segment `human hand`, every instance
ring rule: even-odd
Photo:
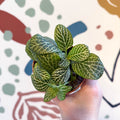
[[[97,120],[98,118],[99,110],[102,97],[102,93],[99,85],[97,81],[95,80],[85,80],[79,91],[71,95],[66,95],[68,96],[64,99],[66,100],[60,101],[56,98],[55,97],[54,101],[60,108],[61,113],[62,117],[63,120]]]

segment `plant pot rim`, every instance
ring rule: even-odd
[[[33,60],[32,65],[32,72],[34,72],[34,68],[36,61]]]
[[[79,86],[75,88],[69,92],[68,93],[67,95],[71,95],[75,93],[80,90],[85,81],[85,79],[83,79],[83,81],[78,85]]]

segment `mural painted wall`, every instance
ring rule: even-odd
[[[3,120],[60,120],[60,112],[58,107],[52,102],[44,103],[43,100],[44,93],[37,92],[32,84],[30,76],[32,72],[31,66],[32,62],[25,52],[25,44],[34,34],[38,33],[44,36],[48,36],[53,38],[55,26],[60,23],[65,25],[71,32],[74,39],[74,45],[81,43],[88,45],[90,50],[100,56],[100,57],[103,62],[105,67],[105,71],[103,76],[99,80],[99,82],[103,91],[103,98],[101,107],[100,111],[99,120],[116,120],[120,119],[120,75],[119,71],[120,67],[120,8],[120,2],[117,0],[86,0],[82,1],[78,0],[74,1],[66,0],[27,0],[0,0],[0,64],[0,119]]]

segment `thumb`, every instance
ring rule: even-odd
[[[98,83],[98,81],[96,80],[85,79],[85,81],[83,85],[83,86],[88,85],[86,86],[92,87],[96,86]]]

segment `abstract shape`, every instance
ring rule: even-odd
[[[116,58],[114,64],[112,72],[112,76],[111,77],[106,69],[104,69],[104,70],[107,76],[112,83],[114,81],[114,77],[117,64],[118,60],[120,56],[120,50],[119,50]]]
[[[34,17],[35,15],[35,9],[33,8],[28,8],[30,9],[26,10],[25,14],[29,16],[30,17]]]
[[[19,60],[19,56],[16,56],[15,60],[16,59],[17,62]]]
[[[108,119],[109,117],[109,115],[107,115],[103,118]]]
[[[40,4],[40,9],[45,13],[49,15],[52,15],[54,11],[54,7],[50,1],[51,0],[42,0]]]
[[[50,26],[48,21],[46,20],[40,20],[39,23],[39,27],[42,32],[44,32],[44,33],[48,31],[49,27]]]
[[[98,2],[101,6],[102,7],[107,10],[110,14],[117,15],[119,18],[120,16],[120,1],[118,0],[98,0]]]
[[[17,76],[18,74],[19,76],[19,67],[17,65],[13,64],[14,65],[10,65],[8,69],[8,71],[12,74]]]
[[[12,84],[6,83],[8,84],[3,85],[2,88],[4,94],[12,96],[13,94],[14,96],[15,90],[15,86]]]
[[[112,74],[112,75],[111,77],[106,69],[105,68],[105,72],[107,76],[111,82],[114,82],[114,77],[117,64],[118,60],[120,56],[120,48],[117,55],[117,56],[114,63]],[[120,106],[120,102],[115,104],[113,104],[108,100],[107,99],[104,95],[103,98],[108,105],[113,108]]]
[[[24,112],[24,108],[23,110],[24,104],[22,104],[20,108],[19,113],[18,112],[20,119],[21,119]]]
[[[97,29],[101,28],[101,25],[99,25],[96,27]]]
[[[8,49],[4,49],[6,50],[4,51],[7,57],[11,57],[13,52],[12,53],[12,49],[10,48],[6,48]]]
[[[25,70],[24,70],[27,75],[31,75],[32,73],[32,66],[33,60],[30,60],[27,64],[25,68]]]
[[[101,44],[97,44],[95,47],[95,49],[99,51],[100,50],[102,50],[102,45]]]
[[[0,113],[4,113],[5,111],[4,107],[0,107]]]
[[[71,33],[73,38],[77,35],[86,31],[87,29],[87,27],[83,22],[79,21],[77,22],[76,22],[72,24],[69,26],[68,27],[68,28]]]
[[[24,7],[25,5],[25,0],[15,0],[15,1],[19,7]]]
[[[6,30],[4,33],[4,39],[7,41],[12,40],[13,35],[11,31]]]
[[[20,21],[15,17],[12,15],[4,11],[0,10],[0,29],[3,33],[7,30],[11,31],[13,35],[12,39],[17,42],[22,44],[26,44],[27,42],[31,37],[31,35],[26,33],[25,30],[26,26]]]
[[[31,31],[32,30],[28,27],[26,27],[25,30],[25,32],[29,34]]]
[[[109,30],[110,31],[106,31],[105,34],[106,36],[109,40],[113,38],[113,32]]]
[[[15,79],[15,82],[18,83],[19,81],[19,79]]]
[[[61,19],[62,17],[62,15],[58,15],[57,18],[57,19]]]
[[[60,111],[57,105],[51,101],[43,104],[44,95],[45,94],[37,91],[33,91],[33,92],[24,93],[20,93],[19,91],[18,95],[19,97],[15,105],[13,110],[13,114],[12,115],[14,120],[18,120],[23,118],[23,116],[26,117],[26,120],[35,120],[33,119],[37,118],[37,120],[41,120],[46,119],[46,116],[49,116],[49,120],[60,119]],[[25,112],[24,109],[28,109],[27,111],[29,112]],[[37,108],[36,106],[37,103]]]
[[[113,108],[116,107],[120,106],[120,103],[114,104],[111,103],[103,96],[104,101],[111,107]]]
[[[0,0],[0,6],[2,3],[6,0]]]

